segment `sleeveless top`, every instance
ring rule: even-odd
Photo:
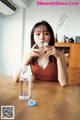
[[[46,68],[45,69],[41,68],[38,64],[38,62],[33,63],[35,64],[30,64],[33,77],[34,80],[44,80],[49,81],[58,82],[58,74],[57,65],[57,61],[55,57],[51,63],[50,60]]]

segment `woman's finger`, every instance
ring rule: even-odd
[[[56,55],[56,48],[54,47],[49,47],[51,48],[47,47],[49,48],[46,52],[45,56],[55,55],[54,56]]]
[[[41,51],[38,49],[32,49],[32,52],[40,53]]]
[[[34,44],[32,48],[34,49],[35,48],[37,44]]]
[[[34,52],[33,51],[32,56],[39,57],[41,55],[38,53]]]

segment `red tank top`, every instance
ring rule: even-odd
[[[58,76],[57,63],[56,59],[54,60],[53,61],[48,63],[47,67],[44,69],[39,66],[37,62],[36,62],[33,64],[31,64],[31,69],[33,77],[35,80],[46,80],[51,81],[58,82]]]

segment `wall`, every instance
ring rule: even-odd
[[[37,5],[37,1],[40,1],[38,0],[33,0],[35,1],[29,0],[28,6],[29,7],[24,10],[22,9],[18,11],[19,12],[14,15],[9,17],[3,18],[0,19],[0,74],[9,75],[13,75],[19,64],[21,60],[23,55],[27,53],[30,49],[30,32],[34,24],[39,21],[44,20],[48,21],[52,27],[54,31],[55,34],[56,32],[56,28],[58,21],[63,13],[67,15],[67,18],[65,22],[61,28],[59,29],[58,36],[58,40],[61,41],[63,36],[65,35],[69,37],[74,36],[80,36],[80,6],[43,6],[45,5],[41,6]],[[64,1],[68,1],[70,0],[66,0]],[[78,1],[80,0],[76,0],[74,1]],[[45,0],[48,1],[49,3],[49,0]]]
[[[1,32],[0,39],[0,75],[12,75],[14,73],[18,66],[22,56],[22,47],[23,33],[22,35],[23,31],[23,11],[22,8],[19,12],[14,15],[10,16],[5,16],[5,19],[4,17],[0,19],[0,34]]]

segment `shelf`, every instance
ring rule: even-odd
[[[67,65],[68,75],[68,83],[69,85],[76,84],[80,84],[80,54],[79,56],[80,52],[79,54],[80,48],[80,43],[60,43],[56,42],[55,45],[56,49],[60,50],[58,51],[63,51],[64,52]]]

